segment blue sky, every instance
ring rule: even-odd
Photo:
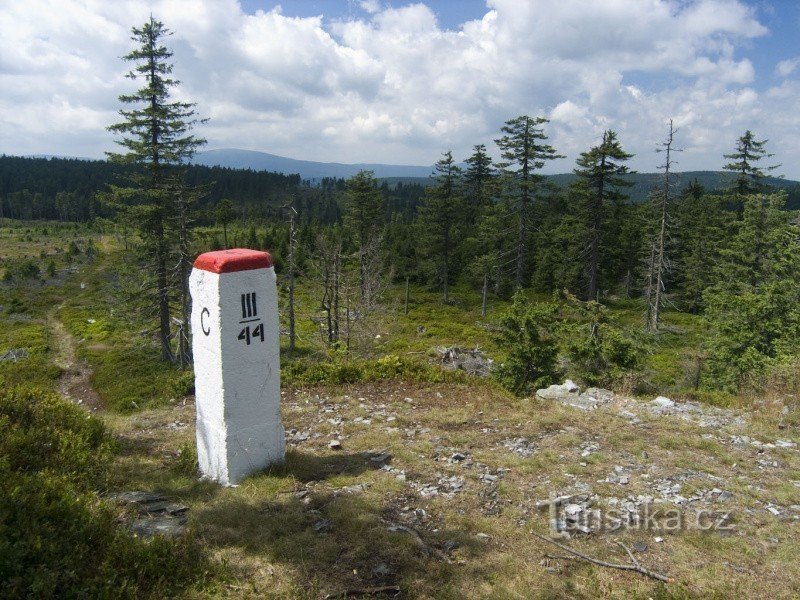
[[[129,31],[152,13],[175,32],[169,40],[182,98],[197,103],[199,113],[211,119],[197,132],[208,139],[208,148],[241,148],[318,161],[432,164],[447,149],[461,160],[480,142],[496,155],[494,142],[504,121],[521,114],[547,117],[546,133],[564,158],[546,167],[549,172],[570,172],[579,153],[600,141],[604,129],[615,129],[626,150],[636,154],[631,167],[647,173],[660,164],[654,150],[671,118],[677,123],[681,170],[719,169],[737,139],[747,128],[765,140],[787,178],[800,178],[800,2],[769,0],[425,0],[415,4],[393,0],[299,0],[281,3],[270,0],[35,0],[0,2],[0,152],[11,154],[54,154],[99,157],[115,143],[105,127],[118,119],[118,95],[133,88],[120,57],[130,51]]]
[[[241,3],[244,11],[252,14],[258,10],[269,11],[280,6],[284,15],[296,17],[310,17],[321,15],[330,20],[344,20],[362,17],[369,13],[358,0],[295,0],[287,2],[282,2],[267,0],[245,0]],[[488,10],[485,0],[437,0],[424,2],[436,15],[439,23],[442,27],[450,29],[458,29],[463,22],[482,18]],[[411,2],[385,1],[379,1],[376,6],[397,8],[411,4]]]

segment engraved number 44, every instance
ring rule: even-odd
[[[264,343],[264,328],[263,324],[259,324],[251,330],[249,325],[243,328],[240,332],[237,339],[240,340],[245,341],[247,345],[250,345],[252,341],[257,339]]]

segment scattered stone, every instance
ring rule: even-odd
[[[379,563],[372,571],[373,575],[380,578],[383,577],[388,577],[394,575],[394,571],[390,567],[383,563]]]
[[[526,458],[532,455],[536,452],[536,447],[526,438],[523,437],[519,438],[502,440],[501,444],[507,449],[525,458]]]
[[[620,416],[624,417],[624,418],[628,419],[629,423],[633,425],[639,425],[642,421],[637,416],[637,415],[627,410],[620,410],[619,412]]]
[[[660,537],[654,537],[654,541],[657,543],[662,543],[664,540],[664,538]]]
[[[460,545],[457,541],[453,540],[446,540],[443,545],[443,547],[447,552],[451,552],[456,549],[460,547]]]
[[[393,457],[390,453],[383,452],[381,453],[368,453],[369,461],[374,465],[382,467],[390,462]]]
[[[450,457],[448,462],[461,462],[467,459],[467,456],[464,454],[459,452],[455,452]]]
[[[480,540],[485,541],[491,540],[491,536],[485,533],[480,532],[482,533],[477,533],[475,537]]]
[[[139,491],[126,491],[113,494],[109,496],[111,499],[131,504],[140,504],[140,505],[164,501],[166,498],[161,495],[149,492]]]
[[[135,506],[140,516],[131,523],[131,530],[138,536],[148,538],[157,535],[162,535],[166,537],[174,537],[182,534],[187,520],[185,514],[189,508],[180,504],[167,502],[164,496],[150,492],[140,491],[124,491],[109,495],[109,498],[126,504]]]
[[[637,552],[642,553],[640,552],[645,552],[648,548],[646,544],[642,542],[636,542],[632,545],[632,549]]]
[[[0,362],[5,362],[9,361],[15,363],[28,357],[29,356],[28,352],[26,348],[14,348],[16,349],[11,349],[0,355]]]
[[[336,439],[329,441],[328,447],[331,449],[336,450],[340,450],[342,449],[342,445],[340,441],[341,440]]]
[[[334,491],[334,495],[339,495],[343,493],[350,494],[359,494],[369,488],[369,484],[365,483],[360,483],[349,486],[344,487]]]
[[[316,533],[324,533],[330,531],[332,527],[332,522],[327,519],[322,519],[313,524],[313,528]]]
[[[585,442],[580,445],[581,451],[581,457],[587,457],[596,452],[600,450],[599,444],[592,442]]]
[[[570,380],[566,380],[565,383],[560,385],[556,384],[551,385],[547,388],[537,390],[535,395],[539,398],[549,400],[563,401],[573,396],[577,396],[580,392],[580,388]]]

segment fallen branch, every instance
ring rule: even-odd
[[[390,593],[397,596],[401,591],[400,587],[395,585],[391,585],[389,586],[384,586],[368,588],[363,588],[346,590],[342,592],[333,594],[329,594],[325,596],[325,600],[332,600],[344,598],[382,594]]]
[[[627,553],[633,564],[619,564],[606,562],[589,556],[556,541],[531,531],[534,536],[542,540],[550,543],[578,558],[595,565],[604,567],[637,572],[648,577],[670,584],[673,580],[666,576],[642,567],[627,547],[622,542],[616,541]]]
[[[427,554],[435,556],[441,560],[450,564],[452,563],[451,559],[442,551],[434,547],[429,545],[425,542],[417,531],[410,527],[387,521],[383,521],[390,525],[389,531],[395,533],[401,532],[410,535],[416,544]]]

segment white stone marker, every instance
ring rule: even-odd
[[[225,485],[234,485],[253,472],[283,461],[285,449],[285,435],[280,416],[279,324],[276,279],[270,254],[242,248],[204,253],[197,258],[189,280],[192,303],[191,320],[196,390],[197,444],[199,465],[202,475]]]

